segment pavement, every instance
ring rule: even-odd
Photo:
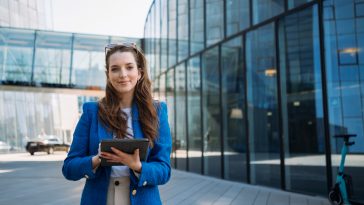
[[[177,170],[173,170],[171,180],[166,185],[160,186],[161,196],[163,200],[163,204],[180,205],[330,205],[330,202],[326,199],[319,196],[312,196],[289,192],[283,191],[276,189],[223,180],[191,173]]]
[[[69,181],[65,180],[61,173],[61,167],[66,154],[62,152],[56,152],[50,156],[44,153],[36,153],[33,157],[27,153],[5,154],[0,154],[0,205],[10,205],[34,204],[38,205],[47,204],[56,205],[75,204],[79,204],[81,194],[84,182],[84,179],[77,181]],[[319,196],[312,196],[289,192],[271,188],[252,185],[224,180],[173,169],[171,180],[165,185],[159,186],[163,204],[172,205],[330,205],[328,200]]]

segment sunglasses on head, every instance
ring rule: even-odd
[[[122,43],[115,43],[109,44],[105,46],[105,54],[106,56],[107,52],[116,47],[121,46],[122,46],[135,49],[138,53],[138,47],[137,49],[136,43],[132,42],[128,43],[130,42],[126,42]]]

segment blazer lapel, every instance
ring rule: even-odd
[[[101,142],[101,140],[106,139],[113,139],[113,137],[112,132],[107,130],[99,121],[98,124],[98,132],[99,142]]]
[[[136,103],[133,103],[132,108],[132,127],[135,140],[136,139],[140,138],[144,138],[144,136],[140,125],[139,118],[138,108]]]

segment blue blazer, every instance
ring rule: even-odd
[[[99,166],[94,174],[92,168],[92,157],[98,153],[98,148],[99,144],[102,139],[112,139],[113,135],[98,121],[98,104],[95,102],[88,102],[83,105],[83,112],[74,132],[73,141],[68,155],[64,161],[62,172],[65,178],[69,180],[79,180],[86,177],[86,181],[81,198],[81,204],[90,205],[106,205],[107,193],[110,179],[111,167]],[[130,199],[131,205],[141,205],[145,204],[152,205],[157,205],[161,204],[160,194],[157,186],[164,184],[170,179],[171,172],[170,161],[171,145],[172,145],[167,113],[167,107],[164,102],[154,103],[157,110],[159,121],[159,128],[157,137],[154,143],[154,147],[148,149],[147,160],[142,163],[142,169],[139,178],[135,176],[134,172],[130,169]],[[132,107],[132,126],[135,139],[144,137],[139,120],[137,105],[134,103]]]

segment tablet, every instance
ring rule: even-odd
[[[113,147],[122,151],[129,154],[133,154],[135,149],[139,149],[140,161],[145,161],[146,159],[147,152],[149,143],[149,140],[145,138],[141,139],[118,139],[102,140],[101,143],[100,148],[102,152],[108,152],[113,153],[111,149],[111,147]],[[101,166],[119,166],[124,165],[121,163],[107,162],[107,160],[101,157]]]

